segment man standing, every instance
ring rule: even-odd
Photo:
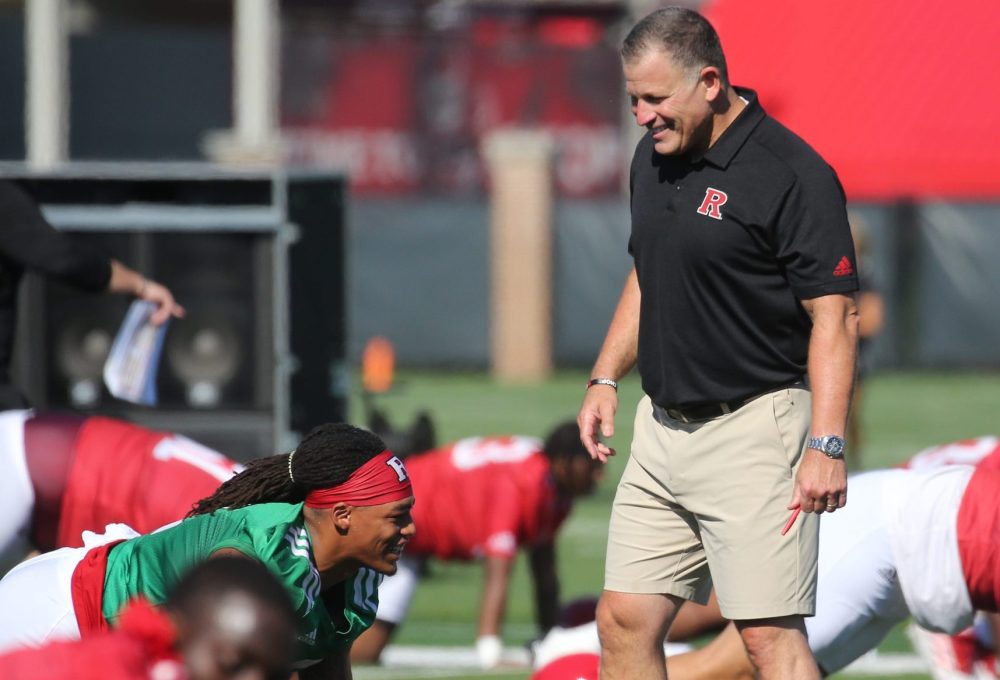
[[[636,122],[648,130],[636,148],[631,170],[632,229],[628,248],[635,260],[599,356],[578,417],[582,439],[593,457],[604,461],[615,452],[597,437],[611,437],[617,405],[616,381],[637,363],[645,396],[638,405],[631,454],[617,491],[610,524],[605,586],[598,611],[603,679],[665,678],[662,641],[683,600],[705,601],[713,581],[723,615],[735,621],[760,677],[810,679],[820,676],[805,639],[802,617],[814,614],[818,517],[847,503],[843,435],[851,397],[857,344],[856,265],[843,192],[834,172],[807,144],[765,114],[752,90],[731,87],[718,34],[701,15],[683,8],[665,8],[646,17],[633,28],[621,48],[625,78]]]
[[[168,288],[143,276],[115,259],[111,259],[58,231],[48,223],[31,197],[14,181],[0,179],[0,410],[27,407],[26,399],[12,383],[9,371],[16,331],[18,285],[25,271],[33,271],[85,291],[123,293],[156,304],[157,308],[151,318],[153,325],[160,325],[172,316],[183,317],[185,311],[176,301]]]

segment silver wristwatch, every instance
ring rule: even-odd
[[[846,442],[843,438],[835,435],[829,435],[821,437],[813,437],[808,440],[807,444],[807,448],[815,449],[822,452],[831,459],[842,459],[844,456],[844,451]]]

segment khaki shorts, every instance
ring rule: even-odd
[[[604,589],[618,592],[670,594],[704,604],[713,583],[724,617],[741,620],[813,614],[815,606],[819,518],[812,513],[802,513],[785,536],[779,535],[791,513],[786,507],[792,498],[794,477],[809,430],[812,394],[798,385],[761,395],[733,413],[708,421],[688,424],[671,419],[645,396],[638,405],[631,454],[615,495],[610,524]]]

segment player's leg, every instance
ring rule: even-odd
[[[667,667],[670,680],[754,680],[754,670],[739,633],[734,625],[727,625],[720,634],[703,647],[679,655],[667,657]]]
[[[883,482],[895,474],[892,470],[854,475],[849,482],[849,503],[834,514],[823,517],[821,523],[816,615],[806,620],[809,643],[820,667],[826,673],[837,672],[879,644],[889,631],[909,615],[898,579],[882,507],[886,493],[883,489]]]
[[[0,470],[4,470],[0,485],[0,576],[22,559],[31,548],[29,533],[35,498],[29,472],[26,465],[23,433],[24,423],[31,412],[25,410],[0,412]]]
[[[707,603],[703,605],[693,602],[687,602],[683,605],[675,618],[668,635],[668,640],[672,642],[683,642],[710,632],[723,630],[729,622],[721,613],[716,596],[713,590]]]
[[[52,640],[78,639],[80,634],[73,607],[71,591],[71,580],[73,571],[86,552],[85,548],[64,548],[38,556],[15,567],[0,582],[0,645],[0,653],[15,648],[27,646],[39,646]]]
[[[424,559],[404,554],[397,563],[397,573],[382,580],[378,590],[379,603],[376,619],[372,626],[357,638],[351,647],[351,662],[356,663],[377,663],[397,628],[404,620],[416,589]]]

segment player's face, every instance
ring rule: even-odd
[[[364,565],[387,575],[395,574],[397,567],[397,563],[407,542],[415,536],[416,530],[411,513],[415,499],[411,496],[406,499],[374,506],[356,507],[352,510],[351,530],[358,542],[358,558]]]
[[[291,623],[273,611],[255,605],[247,598],[234,595],[210,614],[202,627],[181,644],[181,651],[190,680],[285,680],[290,674],[290,663],[294,650],[294,634]]]
[[[592,459],[581,456],[574,456],[567,459],[561,460],[554,468],[558,484],[565,494],[573,497],[590,495],[603,476],[604,465]]]
[[[712,110],[708,91],[699,75],[677,67],[667,53],[659,50],[648,50],[635,59],[624,62],[623,69],[632,112],[638,124],[651,131],[655,150],[661,155],[679,155],[691,152],[702,154],[710,143]]]

